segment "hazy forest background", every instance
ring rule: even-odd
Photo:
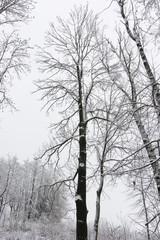
[[[43,16],[37,16],[36,11],[40,5],[32,0],[0,0],[0,108],[1,112],[0,125],[0,145],[8,150],[0,153],[0,239],[10,240],[45,240],[75,239],[80,240],[156,240],[160,239],[160,125],[160,66],[159,62],[160,36],[160,0],[117,0],[103,1],[104,5],[89,1],[77,1],[65,8],[65,2],[61,0],[61,7],[66,13],[48,20],[43,36],[38,34]],[[14,141],[10,142],[9,136],[2,133],[12,119],[7,119],[8,113],[17,116],[21,110],[26,108],[32,109],[32,105],[29,99],[34,97],[37,102],[36,109],[37,119],[31,114],[23,121],[17,123],[17,127],[29,132],[30,141],[31,145],[36,133],[26,124],[34,122],[38,126],[37,137],[42,139],[36,151],[28,158],[29,147],[25,143],[25,133],[19,140],[15,130]],[[20,95],[23,103],[24,97],[16,82],[20,82],[23,89],[28,78],[31,84],[31,88],[28,92],[28,98],[22,109],[18,108],[15,96]],[[21,159],[10,151],[16,142],[20,142],[18,148],[26,149],[26,155]],[[118,209],[123,197],[125,201],[121,217],[118,213],[111,220],[109,214]],[[37,34],[36,42],[29,30],[36,22]],[[52,12],[53,5],[48,1],[46,8],[40,10],[47,15],[47,8]],[[56,0],[53,8],[56,14]],[[108,205],[111,198],[113,203]],[[112,199],[114,190],[116,193]]]

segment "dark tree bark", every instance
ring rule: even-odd
[[[77,67],[77,75],[79,91],[78,112],[79,110],[79,157],[78,178],[78,182],[76,195],[76,199],[77,219],[77,227],[76,232],[77,240],[86,240],[87,238],[87,217],[86,196],[86,125],[84,117],[84,111],[83,103],[82,98],[83,100],[82,91],[82,82],[83,72],[81,68],[81,71],[78,65]]]

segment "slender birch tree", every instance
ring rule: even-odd
[[[146,177],[147,175],[147,168],[151,169],[150,174],[151,174],[152,184],[149,185],[151,189],[155,183],[157,190],[157,196],[159,196],[159,184],[158,173],[159,169],[158,165],[159,159],[159,137],[157,129],[157,114],[152,103],[152,97],[150,93],[151,86],[149,80],[148,82],[143,71],[143,66],[140,57],[132,46],[129,39],[125,38],[124,34],[120,31],[118,39],[118,47],[114,47],[110,42],[111,49],[110,50],[113,54],[111,63],[105,63],[105,58],[103,61],[103,65],[106,71],[114,85],[117,86],[117,91],[122,91],[120,92],[126,96],[125,104],[127,109],[123,109],[129,113],[126,120],[128,127],[129,134],[135,141],[129,141],[130,147],[130,151],[122,160],[115,164],[113,170],[118,172],[122,174],[134,172],[138,175],[138,171],[146,168]],[[111,64],[116,64],[117,67],[115,71]],[[116,171],[118,170],[118,166],[121,167],[121,171]],[[158,218],[157,212],[154,218]],[[118,59],[113,61],[114,57]],[[144,157],[137,157],[142,156],[142,152]],[[142,198],[143,203],[145,198]],[[157,209],[158,207],[158,200],[157,203]]]
[[[119,151],[119,143],[123,137],[124,133],[123,124],[123,120],[126,118],[123,114],[123,109],[124,99],[121,94],[117,94],[117,91],[113,83],[107,80],[106,87],[104,82],[103,89],[105,85],[106,90],[104,92],[104,98],[103,102],[105,107],[103,112],[99,117],[95,118],[95,128],[98,133],[96,134],[97,138],[95,141],[95,145],[93,151],[95,151],[97,155],[98,168],[94,170],[95,172],[94,174],[97,180],[98,184],[98,188],[96,192],[96,211],[94,223],[94,239],[96,240],[98,239],[98,235],[99,223],[101,211],[101,197],[104,191],[105,191],[104,186],[105,178],[108,177],[107,181],[109,181],[109,174],[113,171],[109,171],[115,163],[114,159],[115,153]],[[121,152],[126,151],[123,149],[121,149]],[[105,173],[107,168],[108,175]]]
[[[127,3],[123,0],[119,0],[118,3],[120,8],[120,12],[122,17],[124,21],[124,24],[129,37],[135,44],[137,48],[140,59],[142,63],[147,76],[148,80],[144,79],[143,81],[150,82],[148,85],[147,89],[149,89],[148,96],[151,95],[151,101],[154,109],[157,116],[157,126],[159,126],[160,118],[160,94],[159,81],[153,69],[150,64],[145,51],[141,30],[138,23],[138,19],[135,14],[134,9],[133,7],[132,10],[134,24],[133,25],[133,30],[131,29],[125,8],[125,3]],[[133,77],[130,76],[130,69],[128,69],[129,64],[126,68],[126,69],[128,73],[132,91],[132,100],[133,104],[132,104],[134,112],[134,116],[137,126],[139,130],[151,164],[157,186],[158,194],[160,198],[160,168],[159,159],[156,155],[156,151],[155,148],[151,142],[150,136],[146,132],[144,124],[141,119],[142,119],[141,113],[138,111],[137,104],[137,97],[138,95],[137,88],[133,80]],[[159,153],[159,135],[157,139],[157,143],[158,155]]]

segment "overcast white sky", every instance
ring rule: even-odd
[[[48,129],[49,123],[52,121],[53,115],[49,116],[46,116],[44,111],[39,110],[43,107],[43,103],[36,100],[40,98],[37,94],[31,95],[35,88],[32,82],[37,79],[38,75],[35,64],[32,64],[32,73],[22,77],[21,81],[14,79],[13,83],[13,87],[11,89],[11,95],[14,102],[19,111],[12,113],[9,109],[5,109],[3,113],[0,118],[0,136],[1,156],[5,156],[6,154],[15,155],[17,156],[19,160],[29,159],[31,160],[37,152],[38,150],[48,137],[49,130]],[[56,16],[60,16],[65,19],[74,5],[83,4],[87,4],[89,1],[89,6],[95,13],[103,11],[108,5],[110,1],[104,0],[97,1],[77,0],[45,0],[38,0],[33,15],[35,19],[26,26],[23,26],[22,32],[24,37],[30,38],[30,44],[35,45],[39,45],[43,43],[45,31],[49,28],[49,22],[56,22]],[[107,9],[100,17],[105,18],[104,22],[110,26],[114,23],[113,12]]]
[[[15,79],[13,82],[13,86],[11,90],[11,95],[19,111],[13,112],[6,108],[2,114],[1,112],[0,123],[0,144],[1,148],[0,157],[4,157],[8,154],[12,156],[16,155],[20,161],[27,159],[32,160],[42,145],[48,139],[49,131],[48,127],[54,117],[53,114],[46,116],[45,111],[41,111],[43,104],[42,102],[38,101],[39,96],[35,94],[30,95],[35,89],[33,81],[37,79],[38,75],[35,65],[32,65],[32,72],[23,77],[20,81]],[[66,18],[66,17],[75,4],[86,4],[88,0],[45,0],[37,0],[37,4],[33,14],[35,18],[28,26],[23,27],[23,36],[30,38],[30,42],[34,47],[34,44],[39,45],[43,42],[44,33],[49,27],[49,22],[54,22],[57,15]],[[115,218],[116,215],[123,216],[128,214],[128,209],[126,202],[125,194],[122,194],[122,189],[117,189],[113,191],[108,188],[108,194],[111,198],[111,200],[103,199],[103,215],[107,218]],[[105,0],[101,0],[97,1],[89,0],[89,7],[94,10],[95,13],[104,11],[103,10],[108,6],[111,1]],[[114,23],[114,13],[111,9],[106,11],[100,16],[104,19],[104,23],[109,26],[110,31]],[[94,207],[96,201],[92,201]],[[91,218],[93,219],[94,211]],[[93,199],[91,195],[91,199]]]

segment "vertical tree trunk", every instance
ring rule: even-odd
[[[148,214],[148,210],[147,209],[145,195],[143,185],[143,181],[141,176],[141,187],[142,199],[145,215],[146,220],[147,224],[149,221]],[[147,236],[147,240],[151,240],[149,226],[149,224],[146,225]]]
[[[35,185],[36,175],[36,171],[33,171],[33,177],[32,186],[30,200],[29,199],[29,204],[28,209],[29,207],[28,215],[28,219],[32,218],[31,217],[32,209],[33,205],[33,201],[34,191]]]
[[[102,189],[103,189],[104,177],[102,173],[100,177],[100,182],[99,187],[97,191],[96,207],[96,214],[94,224],[94,235],[93,239],[96,240],[98,239],[98,229],[99,225],[100,213],[100,204]]]
[[[87,240],[87,215],[86,196],[86,123],[84,117],[84,110],[82,96],[82,70],[79,69],[79,66],[77,66],[77,73],[79,88],[79,103],[78,101],[79,107],[78,105],[79,111],[79,157],[78,162],[79,160],[78,173],[78,183],[76,195],[75,199],[76,201],[76,218],[77,222],[76,237],[77,240]]]
[[[104,180],[104,164],[107,152],[108,136],[108,125],[110,113],[109,111],[106,111],[106,120],[105,133],[105,137],[103,141],[104,141],[102,150],[102,154],[100,154],[98,148],[97,149],[98,154],[100,163],[100,181],[99,186],[97,191],[96,206],[96,212],[94,224],[94,235],[93,239],[96,240],[98,239],[98,233],[99,223],[100,215],[101,199],[101,195],[103,190]]]

